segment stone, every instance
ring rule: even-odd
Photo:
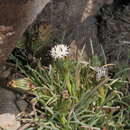
[[[46,22],[47,23],[53,28],[53,36],[52,40],[55,41],[56,44],[60,44],[61,42],[68,45],[74,41],[75,41],[75,44],[80,51],[86,44],[84,51],[88,57],[92,56],[91,49],[91,41],[92,41],[94,52],[98,54],[101,51],[100,46],[98,39],[98,34],[97,21],[96,17],[95,17],[102,6],[108,4],[110,4],[114,1],[112,0],[52,0],[44,9],[40,15],[39,16],[36,22],[39,23],[43,23],[43,26]],[[43,52],[42,50],[44,50],[44,44],[36,53]]]
[[[0,114],[0,126],[2,129],[11,130],[17,130],[20,126],[20,122],[18,121],[16,121],[15,115],[10,113],[3,113],[5,114]]]
[[[16,46],[16,42],[22,35],[27,28],[36,18],[38,14],[39,14],[49,1],[50,0],[10,0],[0,0],[0,10],[1,8],[0,15],[0,50],[2,49],[2,55],[0,55],[0,64],[6,61],[8,57],[15,47]]]
[[[15,130],[19,128],[20,126],[20,122],[16,120],[15,116],[16,118],[16,116],[19,112],[18,108],[16,107],[15,100],[15,94],[11,91],[7,90],[3,88],[0,88],[0,127],[7,130]]]
[[[20,111],[23,112],[25,111],[28,105],[28,103],[24,100],[21,98],[20,98],[16,100],[16,103]]]

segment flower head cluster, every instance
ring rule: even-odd
[[[96,73],[97,71],[96,78],[98,80],[99,80],[103,77],[108,77],[108,68],[103,66],[101,67],[95,67]]]
[[[60,45],[55,45],[51,50],[50,52],[51,56],[55,59],[59,59],[63,58],[69,54],[69,50],[68,46],[63,44],[58,44]]]

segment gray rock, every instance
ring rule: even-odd
[[[19,126],[20,128],[20,122],[16,120],[15,116],[19,113],[18,109],[15,104],[15,94],[12,92],[3,88],[0,88],[0,127],[4,128],[2,129],[11,130],[16,130]]]
[[[28,105],[28,103],[24,100],[20,98],[17,100],[16,99],[16,103],[18,107],[21,112],[26,110],[26,109]]]

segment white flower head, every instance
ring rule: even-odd
[[[55,45],[51,50],[50,52],[51,56],[55,59],[59,59],[63,58],[69,54],[69,47],[68,46],[63,44],[58,44],[60,45]]]
[[[101,67],[95,67],[96,73],[97,71],[96,78],[98,80],[99,80],[103,77],[108,77],[108,68],[103,66]]]

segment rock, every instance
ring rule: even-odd
[[[96,17],[95,17],[102,6],[107,4],[111,4],[113,1],[114,0],[52,0],[46,7],[39,16],[36,22],[36,23],[40,23],[44,25],[46,23],[50,25],[52,29],[53,34],[52,41],[55,41],[56,44],[60,44],[61,42],[65,44],[69,44],[75,41],[75,44],[80,51],[86,44],[84,51],[88,57],[92,56],[91,49],[91,40],[93,45],[94,51],[95,53],[100,54],[101,50],[100,47],[101,49],[98,39],[98,34],[97,21]],[[37,53],[42,52],[43,49],[44,51],[44,45],[42,46],[40,50],[37,51]],[[42,60],[42,56],[40,56],[41,58]]]
[[[130,21],[130,5],[127,6],[124,6],[124,9],[120,8],[119,7],[121,6],[117,6],[118,8],[116,9],[117,11],[112,12],[112,10],[111,6],[106,7],[102,8],[102,12],[100,16],[101,16],[102,21],[98,24],[100,24],[99,29],[99,40],[102,45],[103,49],[105,53],[106,59],[108,63],[112,63],[117,64],[117,65],[123,67],[121,66],[126,66],[128,62],[129,57],[130,41],[130,33],[129,29],[130,27],[130,23],[126,21]]]
[[[50,0],[11,0],[11,2],[10,4],[10,0],[2,1],[4,0],[0,1],[0,10],[1,8],[0,15],[0,64],[1,64],[6,61],[8,57],[15,47],[16,46],[16,42],[22,35],[27,28],[36,18],[38,14],[39,14],[49,1]]]
[[[3,113],[5,114],[0,114],[0,127],[7,130],[17,130],[20,126],[20,122],[18,121],[16,121],[15,115],[10,113]]]
[[[21,98],[19,98],[16,102],[16,103],[18,107],[21,112],[26,110],[26,109],[28,105],[28,103],[24,100]]]
[[[15,116],[19,113],[19,111],[15,104],[15,94],[12,92],[3,88],[0,88],[0,127],[4,128],[2,129],[11,130],[16,130],[19,126],[20,128],[20,122],[16,120]]]

